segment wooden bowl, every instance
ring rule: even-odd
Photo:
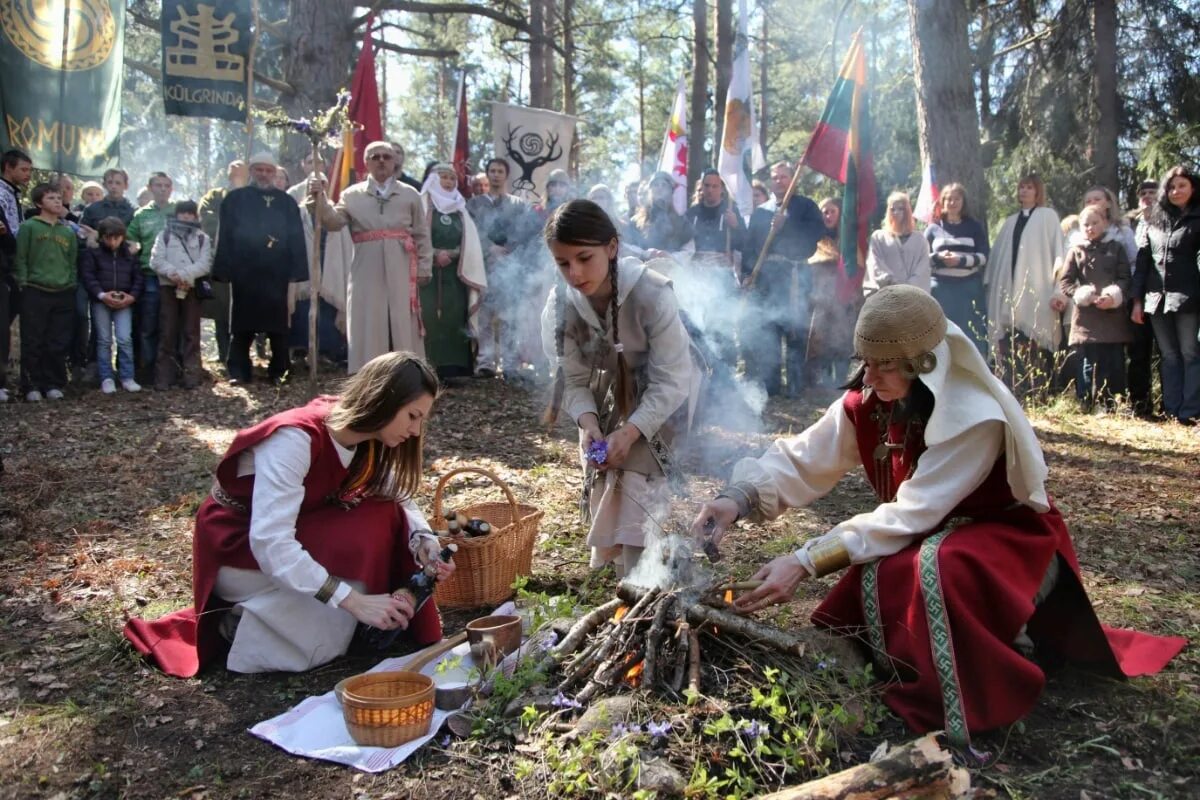
[[[522,638],[521,618],[514,615],[499,615],[480,618],[473,620],[467,624],[466,629],[468,642],[472,645],[478,645],[484,642],[490,642],[502,655],[508,655],[519,648]]]

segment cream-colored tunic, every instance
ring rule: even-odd
[[[409,255],[398,238],[356,242],[348,282],[348,372],[353,374],[374,357],[393,350],[408,350],[424,358],[420,311],[412,308],[415,289],[410,271]],[[413,239],[418,257],[417,279],[428,279],[432,273],[429,231],[420,195],[410,187],[393,179],[383,190],[382,198],[376,194],[377,186],[370,180],[346,188],[336,206],[331,207],[324,195],[306,200],[306,208],[315,207],[324,227],[334,231],[350,226],[353,236],[374,231],[397,230],[407,231]]]
[[[646,443],[657,435],[665,447],[688,426],[703,378],[692,356],[691,341],[682,323],[670,282],[635,259],[623,259],[618,272],[618,326],[625,359],[635,386],[635,407],[627,418],[644,436],[633,447],[622,469],[607,470],[591,492],[592,525],[587,541],[593,549],[593,567],[619,559],[622,547],[644,547],[647,534],[659,534],[669,512],[670,484]],[[605,421],[603,413],[604,400],[615,378],[616,359],[610,319],[600,320],[583,294],[566,287],[562,365],[566,382],[562,408],[575,422],[586,413],[597,413],[606,436],[620,424],[615,411]],[[542,316],[543,345],[552,364],[556,362],[555,327],[559,323],[555,292],[551,291]]]

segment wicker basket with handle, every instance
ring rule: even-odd
[[[420,673],[401,671],[368,673],[352,677],[345,682],[341,698],[344,718],[349,732],[356,743],[363,746],[395,747],[429,733],[434,709],[435,688],[432,679]]]
[[[438,583],[435,593],[436,603],[443,608],[473,608],[500,603],[513,596],[512,584],[518,575],[528,575],[531,570],[532,554],[540,521],[544,512],[531,505],[518,503],[510,487],[492,471],[477,467],[464,467],[452,470],[441,477],[434,492],[433,524],[443,546],[453,542],[459,547],[455,556],[456,570],[450,578]],[[443,494],[446,486],[453,477],[465,473],[474,473],[488,478],[502,490],[507,500],[470,504],[455,509],[469,517],[483,519],[491,525],[492,533],[484,537],[446,536],[447,522],[444,517]]]

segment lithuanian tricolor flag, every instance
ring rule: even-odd
[[[861,32],[855,34],[821,118],[811,138],[801,162],[810,168],[844,184],[839,244],[845,278],[860,281],[868,242],[870,217],[875,211],[877,200],[871,143],[871,127],[865,53]]]

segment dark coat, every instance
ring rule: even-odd
[[[809,279],[807,261],[816,251],[817,244],[827,233],[819,207],[809,198],[796,194],[790,200],[782,227],[771,243],[771,247],[755,282],[754,291],[763,296],[772,297],[779,303],[786,303],[792,283],[792,272],[798,269],[803,271],[803,279],[806,285]],[[751,215],[745,241],[741,267],[743,282],[751,274],[769,235],[775,211],[758,207]]]
[[[1133,299],[1143,301],[1143,311],[1148,314],[1179,312],[1193,312],[1200,308],[1200,204],[1195,203],[1176,216],[1159,212],[1158,221],[1145,221],[1138,227],[1137,238],[1138,247],[1137,266],[1133,281]]]
[[[1064,262],[1059,287],[1064,294],[1075,299],[1069,341],[1070,345],[1127,343],[1131,341],[1133,333],[1124,300],[1129,295],[1131,284],[1130,268],[1124,244],[1116,239],[1101,241],[1091,241],[1071,247]],[[1120,291],[1120,302],[1112,308],[1100,309],[1092,303],[1080,305],[1082,287],[1091,287],[1087,292],[1097,299],[1106,292],[1112,293],[1114,287]]]
[[[231,331],[237,333],[259,332],[286,333],[290,327],[288,308],[288,284],[308,280],[308,263],[301,217],[297,203],[282,190],[248,186],[230,191],[221,202],[219,213],[219,234],[211,274],[215,280],[230,282],[232,290]]]
[[[80,281],[86,289],[91,300],[96,301],[100,293],[111,291],[121,291],[136,297],[143,291],[145,277],[140,267],[138,258],[129,252],[127,243],[123,242],[115,252],[102,245],[94,248],[88,247],[81,248],[78,259],[78,273]]]
[[[730,201],[724,198],[719,205],[711,208],[699,203],[688,208],[685,217],[693,229],[695,253],[712,252],[723,253],[728,250],[741,252],[744,243],[746,228],[743,219],[733,205],[736,221],[734,225],[727,228],[724,218],[724,211],[730,207]]]

